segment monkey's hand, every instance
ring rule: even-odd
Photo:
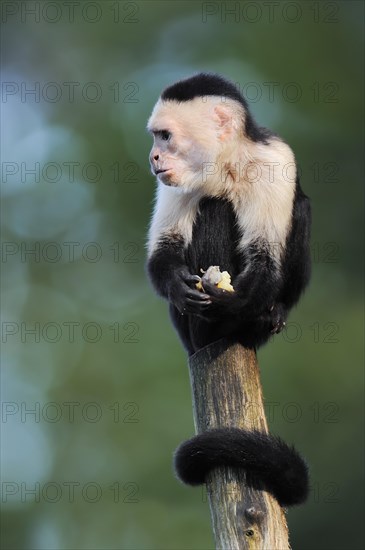
[[[229,314],[233,315],[237,313],[241,310],[243,305],[238,292],[231,292],[224,289],[220,288],[208,281],[204,281],[204,289],[211,302],[211,307],[204,309],[204,318],[215,320],[225,314]]]
[[[192,314],[202,316],[204,316],[204,312],[211,306],[212,302],[210,296],[195,289],[196,283],[200,281],[200,277],[196,275],[192,275],[186,267],[182,267],[175,270],[172,278],[169,284],[168,298],[171,303],[177,307],[181,314]]]

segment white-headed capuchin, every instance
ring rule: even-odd
[[[151,169],[158,181],[157,198],[148,241],[148,274],[157,293],[169,301],[172,320],[189,355],[220,338],[229,337],[247,347],[256,348],[267,341],[272,334],[282,330],[289,310],[297,301],[308,282],[310,274],[310,203],[300,187],[293,151],[277,135],[257,125],[250,113],[246,102],[235,85],[218,75],[202,73],[174,84],[163,91],[148,122],[148,130],[155,137],[150,156]],[[229,292],[205,281],[203,292],[195,288],[201,276],[211,266],[216,266],[230,274],[234,292]]]
[[[294,155],[290,147],[275,134],[257,125],[250,112],[247,103],[235,85],[218,75],[201,73],[171,85],[163,91],[148,122],[148,130],[155,137],[150,156],[151,169],[158,181],[157,198],[148,238],[148,274],[157,293],[169,301],[172,320],[189,355],[222,338],[226,338],[250,348],[258,347],[283,328],[288,312],[297,301],[309,281],[310,271],[310,254],[309,243],[311,216],[309,200],[300,187]],[[305,500],[308,490],[308,477],[306,465],[296,451],[274,436],[230,428],[204,432],[180,446],[175,457],[175,465],[179,478],[190,484],[203,483],[212,468],[224,465],[245,467],[247,475],[259,476],[266,489],[272,492],[283,506],[299,503]],[[200,276],[214,265],[231,275],[232,292]]]

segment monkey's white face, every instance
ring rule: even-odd
[[[166,129],[154,131],[154,143],[150,155],[150,161],[152,173],[157,176],[159,180],[166,185],[191,190],[199,185],[204,164],[209,161],[209,156],[205,150],[189,136],[185,136],[179,135],[177,128],[171,123]]]
[[[211,105],[203,102],[201,98],[197,98],[191,102],[179,103],[171,101],[164,102],[160,101],[156,104],[148,124],[148,129],[155,139],[150,154],[151,171],[165,185],[179,188],[187,192],[202,188],[206,180],[206,166],[210,163],[215,162],[223,146],[218,137],[216,120],[214,119]]]

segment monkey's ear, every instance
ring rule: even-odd
[[[214,107],[215,119],[217,121],[218,129],[218,136],[221,141],[225,140],[232,134],[233,128],[233,119],[231,111],[226,107],[221,105]]]

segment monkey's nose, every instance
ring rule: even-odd
[[[159,158],[159,155],[157,154],[156,153],[153,157],[156,162]]]

